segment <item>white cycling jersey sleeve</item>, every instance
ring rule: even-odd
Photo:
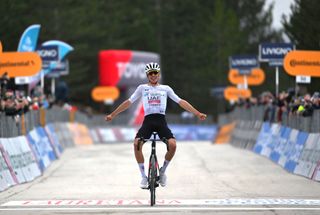
[[[168,90],[168,95],[170,99],[171,99],[177,103],[178,103],[182,100],[181,99],[173,90],[170,86],[167,86]]]
[[[129,101],[132,103],[136,101],[137,99],[141,98],[142,95],[143,85],[139,85],[136,89],[134,93],[130,96]]]

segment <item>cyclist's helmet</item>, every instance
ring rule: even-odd
[[[152,62],[147,64],[146,63],[145,70],[145,71],[148,76],[149,72],[157,71],[155,72],[160,72],[160,67],[158,63],[154,63]]]

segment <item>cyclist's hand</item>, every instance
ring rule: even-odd
[[[111,114],[107,115],[105,117],[106,122],[107,121],[112,121],[113,118]]]
[[[203,113],[200,113],[196,116],[201,120],[205,120],[207,117],[207,115]]]

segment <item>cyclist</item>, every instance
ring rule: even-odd
[[[184,99],[182,99],[176,95],[172,88],[167,85],[159,84],[160,74],[160,66],[156,63],[149,63],[145,65],[145,70],[149,83],[139,85],[133,94],[116,108],[112,113],[105,116],[105,121],[110,121],[121,112],[129,108],[133,102],[142,97],[145,117],[142,125],[136,135],[134,142],[134,151],[136,160],[137,160],[142,178],[140,185],[141,188],[148,188],[148,181],[145,173],[144,158],[142,151],[142,145],[139,151],[138,148],[138,142],[141,137],[148,139],[154,131],[157,132],[160,138],[166,138],[168,141],[168,148],[163,165],[160,169],[160,180],[159,182],[161,186],[166,186],[167,176],[166,178],[165,172],[176,151],[176,141],[174,136],[168,126],[165,118],[165,114],[168,96],[177,103],[184,109],[194,114],[201,120],[205,120],[207,116],[206,114],[200,112]]]

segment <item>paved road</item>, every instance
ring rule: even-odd
[[[158,206],[150,208],[148,204],[149,194],[147,190],[138,189],[140,178],[138,167],[135,162],[132,150],[132,145],[127,143],[84,146],[67,149],[60,160],[54,162],[42,177],[38,178],[34,182],[16,186],[0,193],[0,214],[129,214],[182,214],[204,214],[307,214],[320,214],[320,183],[298,176],[291,174],[267,159],[246,150],[235,148],[227,144],[223,145],[214,145],[207,142],[179,142],[176,155],[167,170],[168,180],[167,187],[157,189]],[[165,151],[165,145],[158,145],[158,158],[162,164]],[[144,150],[145,154],[149,155],[150,145],[145,145]]]

